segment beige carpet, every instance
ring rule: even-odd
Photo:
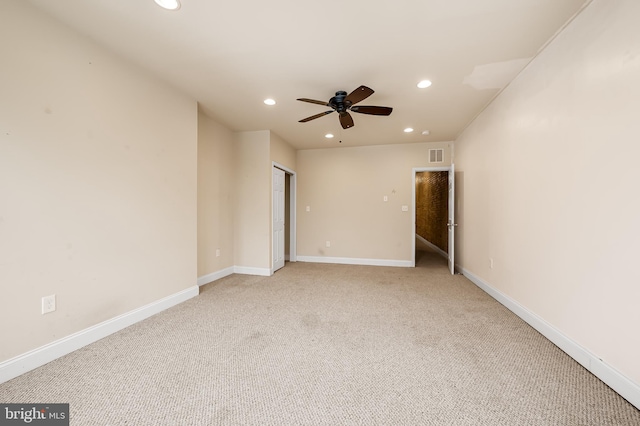
[[[640,412],[535,331],[463,277],[448,275],[445,260],[424,250],[415,269],[298,263],[288,264],[272,277],[231,276],[201,288],[202,295],[0,386],[0,402],[69,402],[73,425],[640,425]]]

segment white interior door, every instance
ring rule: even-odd
[[[274,272],[284,266],[285,262],[284,256],[285,254],[285,231],[284,227],[285,223],[285,172],[273,166],[273,200],[272,204],[273,230],[272,242],[273,270]]]
[[[455,192],[454,165],[451,163],[448,174],[448,224],[447,222],[448,230],[448,263],[451,274],[455,274],[455,261],[454,257],[455,249],[454,245],[455,241],[455,230],[457,225],[455,222]]]

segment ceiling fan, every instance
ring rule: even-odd
[[[297,100],[331,107],[332,110],[310,116],[298,121],[304,123],[326,115],[336,111],[339,115],[339,119],[343,129],[347,129],[353,127],[354,123],[353,119],[348,111],[359,113],[373,115],[389,116],[392,111],[392,107],[372,106],[357,106],[356,104],[373,94],[375,91],[363,85],[348,94],[344,91],[339,91],[327,102],[304,98],[298,98]]]

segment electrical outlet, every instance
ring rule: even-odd
[[[220,257],[221,253],[221,250],[218,248],[215,253],[216,257]]]
[[[326,247],[330,247],[331,246],[331,242],[330,241],[326,241]]]
[[[401,210],[404,212],[408,212],[409,208],[408,205],[402,205]]]
[[[52,312],[56,310],[56,298],[55,294],[48,296],[42,297],[42,314],[44,314]]]

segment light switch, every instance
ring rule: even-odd
[[[306,206],[306,212],[310,212],[310,206]]]
[[[386,202],[388,201],[388,196],[385,195],[383,198],[383,201]]]

